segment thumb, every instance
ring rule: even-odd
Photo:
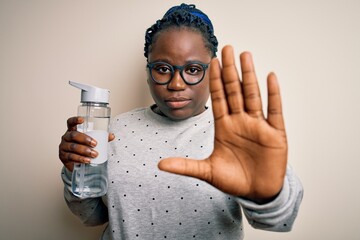
[[[212,176],[211,165],[209,159],[202,160],[198,160],[183,158],[167,158],[165,159],[160,161],[158,164],[159,169],[168,172],[181,175],[197,178],[208,182],[211,182]]]
[[[115,135],[113,133],[109,133],[108,138],[108,140],[109,142],[114,140],[115,139]]]

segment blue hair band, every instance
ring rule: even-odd
[[[213,33],[213,26],[211,21],[208,17],[208,16],[198,9],[195,8],[197,7],[193,4],[188,5],[183,3],[181,5],[172,7],[165,13],[164,17],[165,17],[171,14],[176,11],[181,10],[187,11],[188,12],[192,15],[197,17],[203,20],[210,28]]]

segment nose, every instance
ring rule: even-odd
[[[168,84],[168,88],[169,90],[180,91],[185,89],[186,88],[186,84],[182,78],[179,70],[177,68],[174,72],[174,74],[171,80]]]

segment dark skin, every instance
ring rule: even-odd
[[[148,74],[148,84],[152,96],[160,113],[175,121],[185,119],[200,114],[205,110],[205,106],[209,96],[209,74],[206,70],[204,78],[201,82],[195,85],[187,85],[183,80],[178,70],[176,70],[172,79],[167,85],[161,85],[153,82],[149,73]],[[174,28],[160,33],[149,55],[148,62],[162,61],[174,65],[183,65],[188,63],[191,61],[198,61],[204,63],[210,63],[211,57],[209,50],[204,47],[204,42],[202,37],[199,33],[182,29]]]
[[[283,185],[287,162],[287,140],[282,112],[280,93],[276,75],[272,72],[267,76],[268,99],[267,117],[265,118],[262,106],[260,93],[251,54],[247,52],[240,54],[241,73],[240,77],[234,62],[234,54],[231,46],[225,46],[222,51],[222,62],[215,58],[211,62],[209,73],[205,76],[204,83],[209,85],[215,124],[214,150],[208,158],[201,160],[178,158],[168,158],[160,161],[158,165],[161,170],[177,174],[198,178],[207,182],[222,191],[233,195],[249,199],[258,203],[265,203],[273,199],[280,191]],[[68,131],[63,135],[59,150],[59,156],[66,167],[71,170],[74,162],[88,163],[91,157],[97,155],[90,150],[95,144],[94,140],[82,133],[76,132],[76,125],[82,122],[81,118],[75,118],[68,119]],[[163,49],[165,45],[160,45],[161,35],[155,44],[149,58],[156,60],[159,52],[160,56],[167,51],[172,57],[171,51],[188,46],[188,54],[201,50],[195,55],[199,60],[206,61],[206,55],[201,54],[202,50],[208,53],[207,58],[212,58],[203,41],[196,41],[201,39],[201,34],[183,29],[160,34],[171,34],[163,38],[173,37],[173,41],[168,46],[169,50]],[[178,89],[159,89],[148,80],[149,86],[153,96],[158,97],[167,92],[200,93],[190,85],[182,85],[181,78],[177,72],[170,84],[182,87]],[[174,111],[167,109],[158,104],[158,111],[174,120],[181,120],[201,113],[205,109],[195,104],[191,109],[178,109]],[[170,60],[179,65],[188,60],[188,55],[182,51],[180,55]],[[114,139],[114,135],[109,134],[109,140]],[[206,99],[206,92],[199,99]],[[198,34],[200,38],[196,38],[193,34]],[[161,101],[161,97],[154,102]]]
[[[80,117],[72,117],[67,120],[67,130],[61,139],[61,142],[59,146],[59,157],[64,165],[68,170],[72,171],[75,163],[84,163],[89,164],[92,158],[95,158],[99,153],[93,149],[97,144],[96,140],[85,134],[77,131],[77,125],[84,123],[84,118]],[[115,137],[111,132],[109,135],[109,141],[112,141]]]

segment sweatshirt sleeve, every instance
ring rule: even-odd
[[[64,183],[64,197],[67,204],[72,213],[78,217],[84,225],[89,226],[95,226],[105,224],[108,220],[108,210],[103,201],[101,197],[95,198],[81,199],[72,194],[71,187],[71,173],[67,168],[63,167],[61,176]]]
[[[260,205],[248,200],[239,198],[238,200],[250,225],[255,228],[264,230],[280,232],[286,232],[291,230],[298,212],[300,204],[302,200],[303,194],[303,188],[301,182],[295,174],[290,166],[288,166],[286,175],[284,180],[284,184],[282,189],[278,196],[272,201],[266,204]]]

